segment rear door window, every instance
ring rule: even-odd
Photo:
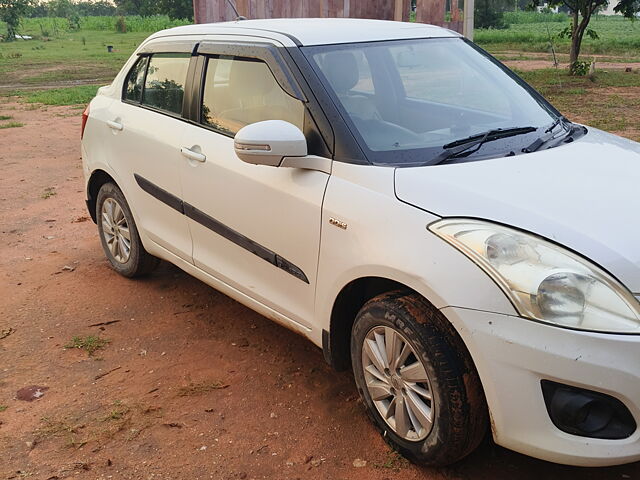
[[[150,59],[148,69],[146,76],[142,98],[142,104],[151,107],[167,112],[179,115],[181,114],[186,80],[190,58],[190,54],[166,53],[153,54]]]

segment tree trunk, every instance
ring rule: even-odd
[[[592,14],[595,9],[587,5],[582,13],[582,20],[579,21],[579,12],[575,11],[573,15],[571,43],[570,58],[570,68],[572,68],[574,64],[578,61],[584,34],[586,31],[590,21]]]
[[[579,25],[579,13],[577,9],[573,12],[572,25],[571,37],[570,60],[570,65],[573,65],[578,59],[580,51],[581,43],[581,36],[578,35]]]
[[[579,56],[581,48],[582,34],[577,34],[571,39],[570,60],[571,65],[578,61]]]

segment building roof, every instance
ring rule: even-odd
[[[209,35],[234,33],[239,34],[254,35],[258,33],[262,36],[278,39],[284,37],[289,39],[298,45],[316,45],[418,38],[443,37],[459,37],[459,34],[447,29],[427,24],[389,21],[345,18],[290,18],[283,19],[245,20],[229,22],[192,25],[177,27],[157,33],[153,37],[172,35]]]

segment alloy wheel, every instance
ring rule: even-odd
[[[371,329],[365,337],[362,352],[362,362],[367,389],[370,396],[380,415],[391,429],[399,436],[406,440],[419,441],[427,437],[432,428],[435,410],[430,381],[424,365],[409,342],[399,331],[387,326],[379,326]]]
[[[122,208],[116,200],[112,198],[107,198],[103,203],[101,213],[102,230],[104,239],[111,254],[116,261],[124,264],[129,260],[131,252],[131,239],[129,226]]]

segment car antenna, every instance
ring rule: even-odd
[[[227,2],[231,7],[235,13],[236,17],[236,21],[246,20],[248,19],[244,16],[239,15],[239,14],[235,6],[231,0],[227,0]]]

